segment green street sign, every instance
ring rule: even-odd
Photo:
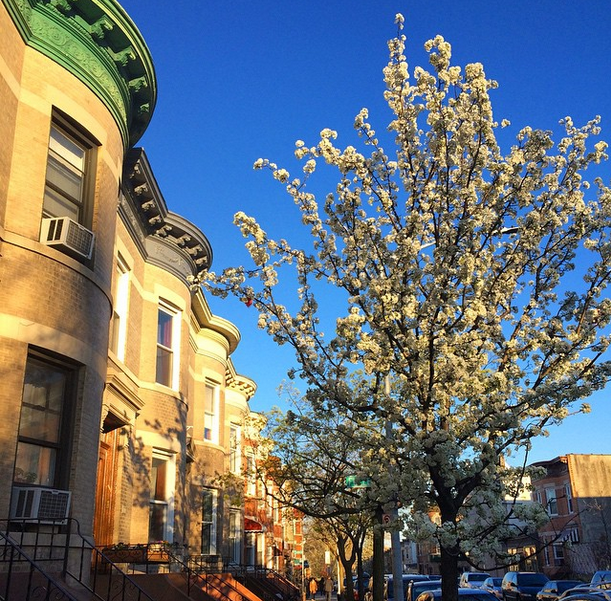
[[[371,486],[371,481],[368,479],[357,479],[357,475],[350,475],[345,477],[345,483],[346,487],[351,488],[367,488]]]

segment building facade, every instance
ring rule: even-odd
[[[533,481],[533,500],[543,505],[550,517],[549,523],[539,530],[539,566],[550,578],[579,577],[587,579],[598,569],[608,569],[611,564],[611,500],[609,495],[611,490],[611,455],[591,454],[567,454],[550,460],[533,464],[541,469],[541,476]]]
[[[237,372],[231,357],[241,337],[233,323],[212,313],[201,290],[191,284],[212,262],[212,249],[203,231],[168,208],[144,151],[135,146],[149,123],[156,101],[156,80],[151,56],[139,31],[115,0],[0,0],[0,8],[0,371],[4,377],[0,393],[2,457],[0,461],[0,517],[7,518],[71,516],[98,546],[165,541],[174,543],[189,554],[216,560],[259,563],[272,557],[279,538],[262,539],[253,555],[251,516],[245,520],[245,430],[256,383]]]

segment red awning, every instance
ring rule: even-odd
[[[250,532],[264,532],[265,528],[258,522],[245,516],[244,521],[244,530]]]

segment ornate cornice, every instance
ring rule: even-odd
[[[134,240],[147,261],[172,273],[183,280],[186,285],[190,285],[190,278],[197,277],[210,267],[212,259],[212,248],[206,236],[193,224],[179,215],[168,211],[164,198],[158,186],[144,150],[136,147],[128,152],[124,161],[123,184],[123,198],[120,204],[119,211]]]
[[[143,134],[149,123],[156,103],[157,87],[153,63],[148,49],[139,31],[126,13],[116,0],[1,0],[5,5],[25,43],[64,67],[91,89],[109,109],[118,125],[126,148],[133,146]]]
[[[246,400],[249,401],[254,395],[257,389],[257,385],[254,381],[247,377],[236,373],[235,368],[232,361],[230,359],[225,375],[226,386],[243,394]]]

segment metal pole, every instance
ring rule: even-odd
[[[404,596],[402,575],[403,571],[401,543],[400,538],[400,533],[397,528],[393,528],[390,533],[391,539],[392,570],[393,578],[393,596],[395,601],[404,601]],[[386,437],[389,442],[392,440],[392,422],[388,420],[386,423]],[[387,398],[390,398],[390,382],[389,375],[385,375],[385,391]],[[398,518],[398,509],[395,505],[391,512],[391,521],[395,523]],[[392,470],[390,464],[388,470]]]

